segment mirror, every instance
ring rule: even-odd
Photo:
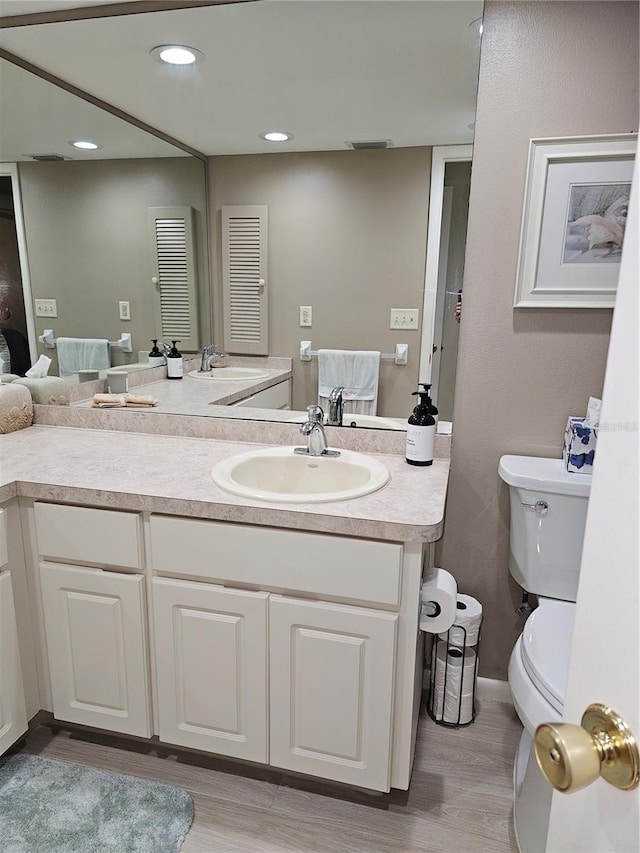
[[[270,354],[293,359],[293,408],[302,409],[317,396],[317,361],[299,361],[300,340],[311,340],[313,348],[373,349],[392,353],[397,343],[409,343],[408,365],[399,368],[391,360],[381,362],[377,415],[405,419],[412,404],[411,392],[426,374],[420,371],[420,353],[427,330],[428,346],[455,348],[457,326],[451,324],[460,278],[460,260],[443,241],[452,228],[441,228],[440,253],[453,275],[425,291],[425,260],[433,145],[471,143],[479,46],[468,27],[482,12],[482,3],[310,3],[272,3],[214,7],[46,25],[51,53],[41,55],[43,25],[2,30],[1,45],[105,98],[104,47],[122,33],[135,33],[140,22],[153,40],[161,21],[172,16],[208,56],[197,72],[211,72],[219,80],[207,90],[217,122],[187,112],[191,95],[182,97],[165,77],[167,100],[143,119],[207,154],[209,193],[203,203],[203,165],[178,148],[157,152],[158,139],[148,134],[149,151],[124,147],[111,158],[106,144],[98,161],[68,148],[69,126],[60,120],[62,152],[73,162],[36,163],[25,158],[43,151],[38,134],[53,122],[37,121],[46,94],[28,95],[20,104],[34,104],[30,144],[12,157],[4,155],[5,132],[0,140],[0,157],[19,163],[27,238],[35,244],[35,261],[29,249],[32,296],[73,305],[74,325],[57,326],[56,334],[114,339],[137,322],[131,357],[113,351],[113,362],[135,361],[156,330],[148,297],[147,237],[134,236],[122,217],[102,207],[99,234],[120,218],[125,232],[113,242],[107,263],[84,250],[105,240],[87,240],[61,252],[63,236],[77,238],[88,198],[102,196],[101,186],[119,203],[128,195],[139,199],[139,186],[157,183],[169,185],[174,178],[159,175],[160,164],[172,173],[189,171],[193,193],[185,203],[199,210],[203,227],[208,203],[211,282],[206,277],[206,257],[201,257],[200,330],[202,342],[222,341],[222,295],[220,212],[223,205],[266,204],[269,210]],[[290,67],[308,52],[309,14],[320,31],[329,6],[338,14],[361,15],[359,22],[350,17],[324,34],[315,50],[325,58],[322,78],[297,80]],[[256,133],[278,109],[295,123],[294,148],[272,149]],[[454,42],[440,38],[413,17],[424,7],[436,8],[443,21],[454,17],[463,34]],[[391,308],[418,310],[418,328],[389,329]],[[69,38],[86,45],[71,69],[60,66]],[[272,69],[265,55],[253,56],[250,47],[255,29],[261,32],[266,53],[282,56]],[[347,150],[346,142],[391,140],[392,146],[384,150]],[[352,64],[377,32],[375,62]],[[303,100],[314,102],[315,123],[292,110]],[[300,327],[299,306],[312,306],[312,327]],[[103,124],[113,122],[144,136],[143,132],[85,103],[102,116]],[[427,60],[438,69],[427,86],[420,75]],[[71,184],[76,182],[86,189],[81,202],[71,200]],[[12,66],[49,90],[73,99],[51,84]],[[131,321],[119,321],[119,302],[129,302]],[[35,321],[37,335],[54,324],[38,316]],[[465,226],[465,215],[453,210],[449,223]],[[79,274],[70,294],[66,295],[70,267]],[[10,107],[2,85],[2,125]],[[439,325],[445,337],[436,342],[428,336]],[[43,202],[38,219],[31,212],[34,199]],[[385,29],[385,14],[393,14],[394,30]],[[48,190],[42,192],[36,183],[47,173]],[[126,108],[122,86],[113,101]],[[140,250],[136,262],[120,247]],[[402,100],[408,90],[414,99],[409,109]],[[232,91],[224,103],[219,100],[222,87]],[[65,225],[55,200],[64,200]],[[451,242],[458,252],[465,241],[458,236]],[[256,90],[253,103],[247,103],[247,89]],[[87,57],[93,52],[97,60],[93,71]],[[283,88],[279,72],[293,82]],[[238,125],[244,122],[244,140],[241,144]],[[331,135],[324,122],[341,131]],[[111,171],[119,163],[121,178]],[[55,219],[55,231],[45,232]]]

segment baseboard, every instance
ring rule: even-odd
[[[496,679],[483,677],[478,677],[476,694],[478,701],[496,701],[508,704],[513,705],[512,697],[508,682]]]

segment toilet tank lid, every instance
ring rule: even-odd
[[[501,456],[499,464],[499,474],[503,481],[512,486],[538,491],[582,497],[588,497],[590,492],[592,475],[588,474],[567,472],[561,459],[509,455]]]

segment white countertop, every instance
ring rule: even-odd
[[[410,467],[401,455],[372,454],[389,468],[391,479],[381,490],[361,498],[318,504],[292,504],[256,502],[231,495],[214,485],[209,472],[219,459],[266,445],[246,442],[53,426],[35,426],[0,437],[0,502],[18,496],[64,503],[78,503],[107,508],[153,512],[398,541],[434,541],[441,537],[450,460],[437,457],[431,467]]]

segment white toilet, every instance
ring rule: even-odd
[[[508,676],[514,704],[525,730],[520,742],[514,770],[514,817],[517,840],[522,853],[539,853],[544,850],[552,789],[543,779],[535,761],[532,736],[539,723],[558,721],[562,719],[582,549],[591,479],[591,475],[567,473],[561,459],[514,456],[502,456],[498,472],[510,489],[510,572],[523,589],[538,596],[538,606],[528,618],[510,657]]]

